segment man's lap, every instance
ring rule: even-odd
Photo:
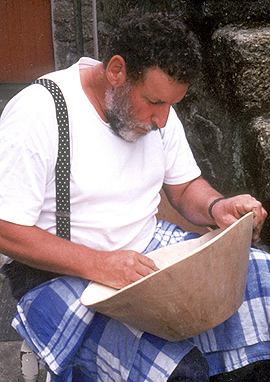
[[[160,381],[166,380],[185,354],[194,346],[186,340],[180,346],[144,333],[98,313],[93,312],[79,303],[79,296],[83,289],[84,281],[70,277],[62,277],[43,284],[27,294],[21,301],[18,308],[18,313],[13,323],[18,331],[27,341],[40,358],[44,360],[54,373],[59,374],[75,363],[82,366],[85,372],[93,376],[97,375],[97,381],[110,381],[113,375],[113,381],[139,381],[136,369],[140,363],[140,370],[153,373],[153,378],[148,381],[159,381],[158,375],[160,374]],[[174,354],[171,353],[171,345],[175,346]],[[135,375],[134,379],[130,379],[129,375]],[[69,293],[69,301],[65,300]],[[142,375],[141,381],[145,380]],[[68,308],[69,304],[73,308]]]
[[[144,375],[148,375],[149,381],[165,381],[175,367],[194,344],[205,354],[210,366],[210,375],[217,374],[243,366],[258,359],[270,358],[269,333],[267,307],[270,298],[269,277],[269,254],[252,249],[248,279],[248,283],[245,301],[237,313],[224,323],[213,329],[188,341],[174,342],[168,342],[151,335],[145,334],[104,316],[97,314],[79,304],[79,298],[87,283],[86,281],[70,277],[63,277],[49,282],[28,293],[19,304],[18,311],[14,324],[22,336],[27,339],[37,352],[50,366],[55,373],[60,373],[75,361],[92,375],[98,375],[96,381],[111,381],[111,374],[115,382],[124,380],[129,382],[146,380]],[[184,233],[173,225],[164,222],[158,227],[155,236],[151,241],[146,252],[184,240],[197,237],[195,233]],[[259,318],[255,321],[254,314]],[[68,293],[69,301],[65,298]]]

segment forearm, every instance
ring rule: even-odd
[[[193,181],[178,185],[164,185],[164,189],[169,200],[174,208],[179,211],[181,215],[191,222],[196,225],[216,225],[224,229],[232,224],[247,213],[252,211],[254,215],[253,224],[254,229],[253,240],[257,240],[260,233],[267,214],[260,202],[250,195],[247,194],[234,196],[229,198],[222,198],[222,195],[212,188],[203,178],[199,177]],[[216,203],[214,204],[211,211],[213,218],[209,215],[209,208],[212,202],[217,199],[221,199]]]
[[[164,189],[168,198],[175,209],[184,217],[193,224],[198,225],[204,226],[211,225],[215,225],[215,221],[210,217],[209,212],[209,207],[212,202],[216,199],[222,197],[222,195],[214,189],[201,177],[200,177],[189,183],[182,188],[181,192],[179,192],[179,186],[168,186],[164,185]]]
[[[39,228],[34,226],[32,227],[14,224],[7,222],[0,221],[0,252],[20,262],[36,268],[64,274],[88,278],[91,274],[91,261],[94,260],[96,252],[85,246],[79,245],[50,234]]]
[[[32,267],[57,273],[80,277],[91,280],[96,281],[115,288],[121,288],[146,276],[158,270],[153,261],[137,252],[130,250],[106,251],[98,251],[83,245],[76,244],[46,232],[40,228],[24,226],[11,223],[0,220],[0,252],[16,260]]]

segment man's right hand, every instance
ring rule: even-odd
[[[97,251],[86,246],[74,243],[56,236],[34,226],[24,226],[0,220],[0,252],[20,262],[35,268],[62,274],[67,275],[75,276],[102,283],[118,289],[126,286],[158,270],[153,261],[147,257],[137,252],[130,250],[106,251]]]
[[[146,276],[159,270],[152,259],[137,252],[130,250],[119,250],[121,251],[101,252],[99,257],[96,257],[95,272],[99,282],[117,289],[120,289],[132,283],[141,279]]]

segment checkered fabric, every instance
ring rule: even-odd
[[[270,262],[270,255],[252,248],[245,300],[239,310],[229,319],[219,326],[189,340],[174,342],[170,342],[140,331],[88,309],[80,304],[79,299],[88,281],[72,277],[62,277],[48,282],[27,293],[18,305],[18,312],[13,321],[13,325],[19,333],[30,345],[51,371],[53,382],[121,382],[165,382],[181,359],[196,345],[205,354],[210,367],[210,375],[221,373],[235,369],[257,360],[270,358],[269,308],[270,292],[269,274]],[[163,221],[157,224],[156,232],[145,253],[166,245],[198,237],[194,233],[184,232],[176,226]]]

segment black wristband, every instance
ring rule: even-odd
[[[214,205],[218,202],[223,199],[225,199],[225,197],[221,197],[219,198],[218,198],[213,201],[212,202],[209,207],[208,210],[208,212],[210,216],[213,220],[215,220],[212,214],[212,210]]]

